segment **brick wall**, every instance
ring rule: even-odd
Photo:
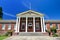
[[[50,24],[49,23],[47,24],[46,25],[47,30],[50,29]]]
[[[11,30],[14,30],[14,24],[11,24]]]
[[[3,34],[7,32],[8,30],[8,28],[9,24],[3,24],[5,25],[5,29],[3,31],[2,27],[2,24],[0,24],[0,34]],[[11,30],[15,30],[14,29],[15,24],[11,24]]]
[[[0,32],[2,29],[2,24],[0,24]]]
[[[5,31],[9,30],[8,29],[8,24],[5,24]]]
[[[52,27],[56,27],[56,23],[54,23],[53,22]]]

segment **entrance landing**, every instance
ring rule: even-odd
[[[4,40],[60,40],[60,38],[59,37],[55,37],[43,36],[14,36],[10,37]]]
[[[44,32],[20,32],[19,35],[22,36],[48,36],[48,33]]]

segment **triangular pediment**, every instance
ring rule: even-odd
[[[36,17],[44,16],[44,15],[38,12],[31,10],[26,11],[18,14],[16,15],[22,17],[31,16],[38,16]]]

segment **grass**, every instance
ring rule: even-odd
[[[0,36],[0,40],[2,40],[8,37],[9,36]]]

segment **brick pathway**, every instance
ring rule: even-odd
[[[3,40],[60,40],[59,36],[57,39],[57,37],[55,38],[56,37],[52,38],[54,37],[44,36],[14,36],[10,37],[6,39]]]

